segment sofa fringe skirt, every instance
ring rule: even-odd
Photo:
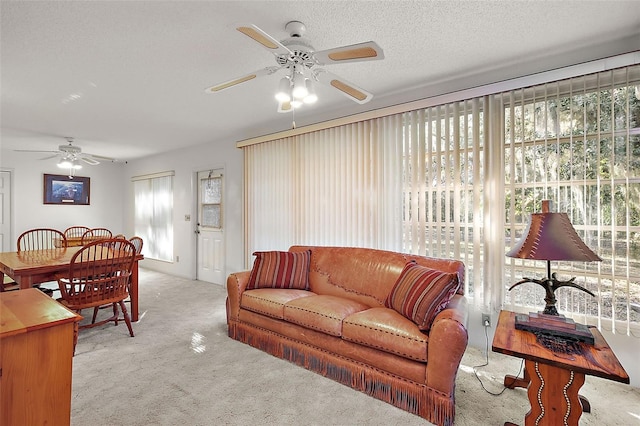
[[[321,349],[255,326],[232,320],[228,324],[229,337],[259,349],[279,358],[289,361],[319,374],[421,417],[438,425],[452,425],[455,417],[455,408],[454,397],[445,394],[423,384],[408,380],[350,359],[325,351]]]

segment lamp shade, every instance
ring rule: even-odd
[[[292,80],[293,84],[292,95],[294,99],[301,100],[309,94],[307,88],[305,81],[305,77],[303,73],[303,69],[296,66],[294,66],[292,72]]]
[[[307,90],[308,94],[304,97],[303,102],[306,104],[311,104],[315,103],[318,99],[317,95],[313,86],[313,84],[311,80],[307,78],[306,80],[305,78],[305,83]]]
[[[291,90],[290,85],[290,81],[288,77],[283,77],[280,81],[278,91],[275,96],[276,100],[282,103],[289,102],[291,101],[290,92]]]
[[[584,261],[583,262],[603,260],[584,244],[571,223],[566,213],[550,213],[549,200],[543,200],[541,213],[533,213],[523,238],[507,253],[508,257],[538,260]]]

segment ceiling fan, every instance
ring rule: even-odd
[[[59,145],[57,151],[49,150],[50,151],[32,150],[16,150],[14,151],[19,152],[53,153],[53,155],[40,159],[45,160],[57,157],[61,158],[60,159],[59,165],[65,163],[65,165],[60,167],[67,168],[71,168],[74,164],[78,164],[78,161],[82,161],[90,165],[95,165],[100,164],[100,161],[110,161],[112,162],[117,161],[113,158],[95,155],[82,152],[81,148],[73,144],[74,139],[70,137],[66,137],[68,144],[66,145]]]
[[[318,82],[337,90],[350,99],[360,104],[366,103],[373,97],[371,93],[326,70],[322,66],[334,64],[385,59],[383,51],[375,42],[371,41],[319,51],[315,51],[308,39],[303,36],[307,27],[300,21],[290,21],[285,26],[285,30],[291,34],[289,38],[279,41],[254,25],[240,26],[235,29],[251,38],[273,54],[277,65],[266,67],[238,78],[220,83],[205,89],[205,93],[216,93],[262,76],[271,75],[281,70],[287,70],[287,75],[281,79],[279,89],[276,98],[279,103],[277,112],[288,112],[304,103],[313,103],[317,98],[313,89],[313,83]]]

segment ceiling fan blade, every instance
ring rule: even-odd
[[[281,67],[277,67],[267,67],[262,69],[238,78],[220,83],[216,85],[209,87],[204,91],[207,93],[216,93],[235,86],[239,84],[247,82],[259,77],[272,74],[281,69]]]
[[[279,102],[278,104],[278,108],[277,112],[280,113],[287,113],[292,111],[291,103],[289,102]]]
[[[51,159],[59,156],[57,155],[59,154],[56,154],[42,158],[38,159],[40,160],[43,161],[41,160],[46,160]]]
[[[320,83],[333,87],[352,100],[360,104],[366,103],[373,98],[373,94],[372,94],[340,77],[323,69],[319,69],[316,75]]]
[[[83,156],[79,157],[80,160],[90,165],[97,165],[101,163],[97,160],[91,157],[86,156]]]
[[[236,28],[239,31],[252,39],[277,56],[283,54],[292,54],[291,50],[272,37],[261,29],[254,25],[247,26],[240,26]]]
[[[12,150],[15,152],[22,152],[39,153],[57,153],[60,151],[44,150],[28,150],[18,149],[16,150]]]
[[[93,154],[84,153],[80,155],[81,160],[82,159],[89,159],[89,164],[93,161],[104,161],[114,162],[118,161],[115,158],[97,155]]]
[[[373,41],[367,42],[314,52],[313,54],[318,63],[322,65],[326,64],[339,63],[357,62],[361,61],[378,60],[384,59],[384,54],[382,49]]]

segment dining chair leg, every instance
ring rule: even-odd
[[[119,315],[118,307],[117,303],[113,303],[113,307],[112,305],[113,311],[113,315],[115,319],[114,321],[116,326],[118,325]]]
[[[134,333],[132,327],[131,319],[125,305],[124,301],[120,301],[118,302],[123,312],[124,319],[130,333],[130,337],[134,337]]]
[[[92,320],[92,324],[94,324],[96,320],[98,312],[99,312],[100,307],[94,307],[94,310]]]

